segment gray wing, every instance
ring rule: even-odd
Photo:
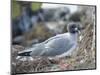
[[[56,38],[60,38],[59,37],[57,34],[56,36],[52,37],[41,43],[33,45],[31,49],[30,47],[30,51],[32,51],[31,55],[34,56],[43,56],[48,55],[47,48],[45,47],[45,43],[46,44],[52,40]]]
[[[31,56],[48,56],[48,50],[49,50],[46,46],[47,43],[52,42],[52,40],[60,38],[59,37],[59,35],[52,37],[41,43],[33,45],[31,49],[30,47],[30,51],[32,51],[31,54]]]
[[[31,52],[31,56],[41,56],[41,53],[42,55],[44,51],[45,53],[45,48],[44,43],[40,43],[35,45],[29,50],[33,51]]]
[[[43,51],[41,55],[44,56],[53,56],[60,55],[66,52],[71,49],[74,45],[73,41],[70,40],[63,37],[64,38],[59,38],[61,37],[57,38],[53,38],[52,40],[50,40],[46,43],[44,47],[45,47],[45,51]]]
[[[51,38],[50,38],[42,43],[41,43],[37,45],[33,46],[31,55],[34,56],[49,56],[47,57],[51,56],[49,57],[53,56],[60,55],[70,50],[75,44],[70,38],[68,38],[60,36],[56,36]]]

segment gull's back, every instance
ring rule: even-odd
[[[60,34],[50,38],[42,43],[32,46],[34,47],[30,49],[32,49],[32,51],[31,55],[34,56],[43,56],[52,57],[63,54],[64,53],[71,49],[72,46],[73,48],[74,44],[75,46],[77,41],[73,40],[72,36],[68,33],[63,33],[65,34]]]

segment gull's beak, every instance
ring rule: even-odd
[[[75,30],[76,32],[80,33],[81,31],[82,30],[86,28],[82,27],[76,27]]]
[[[80,34],[81,31],[85,29],[85,27],[78,27],[78,33]]]
[[[80,31],[85,29],[85,27],[78,27],[78,31],[79,29]]]
[[[77,32],[82,30],[86,28],[84,27],[77,27],[76,26],[75,31],[77,31]]]

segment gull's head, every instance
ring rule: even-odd
[[[72,22],[68,24],[67,27],[68,32],[73,33],[77,33],[85,28],[83,27],[82,27],[80,23],[79,23]]]

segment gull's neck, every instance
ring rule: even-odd
[[[74,42],[76,40],[77,42],[78,37],[78,33],[69,33],[71,39],[72,38]]]

